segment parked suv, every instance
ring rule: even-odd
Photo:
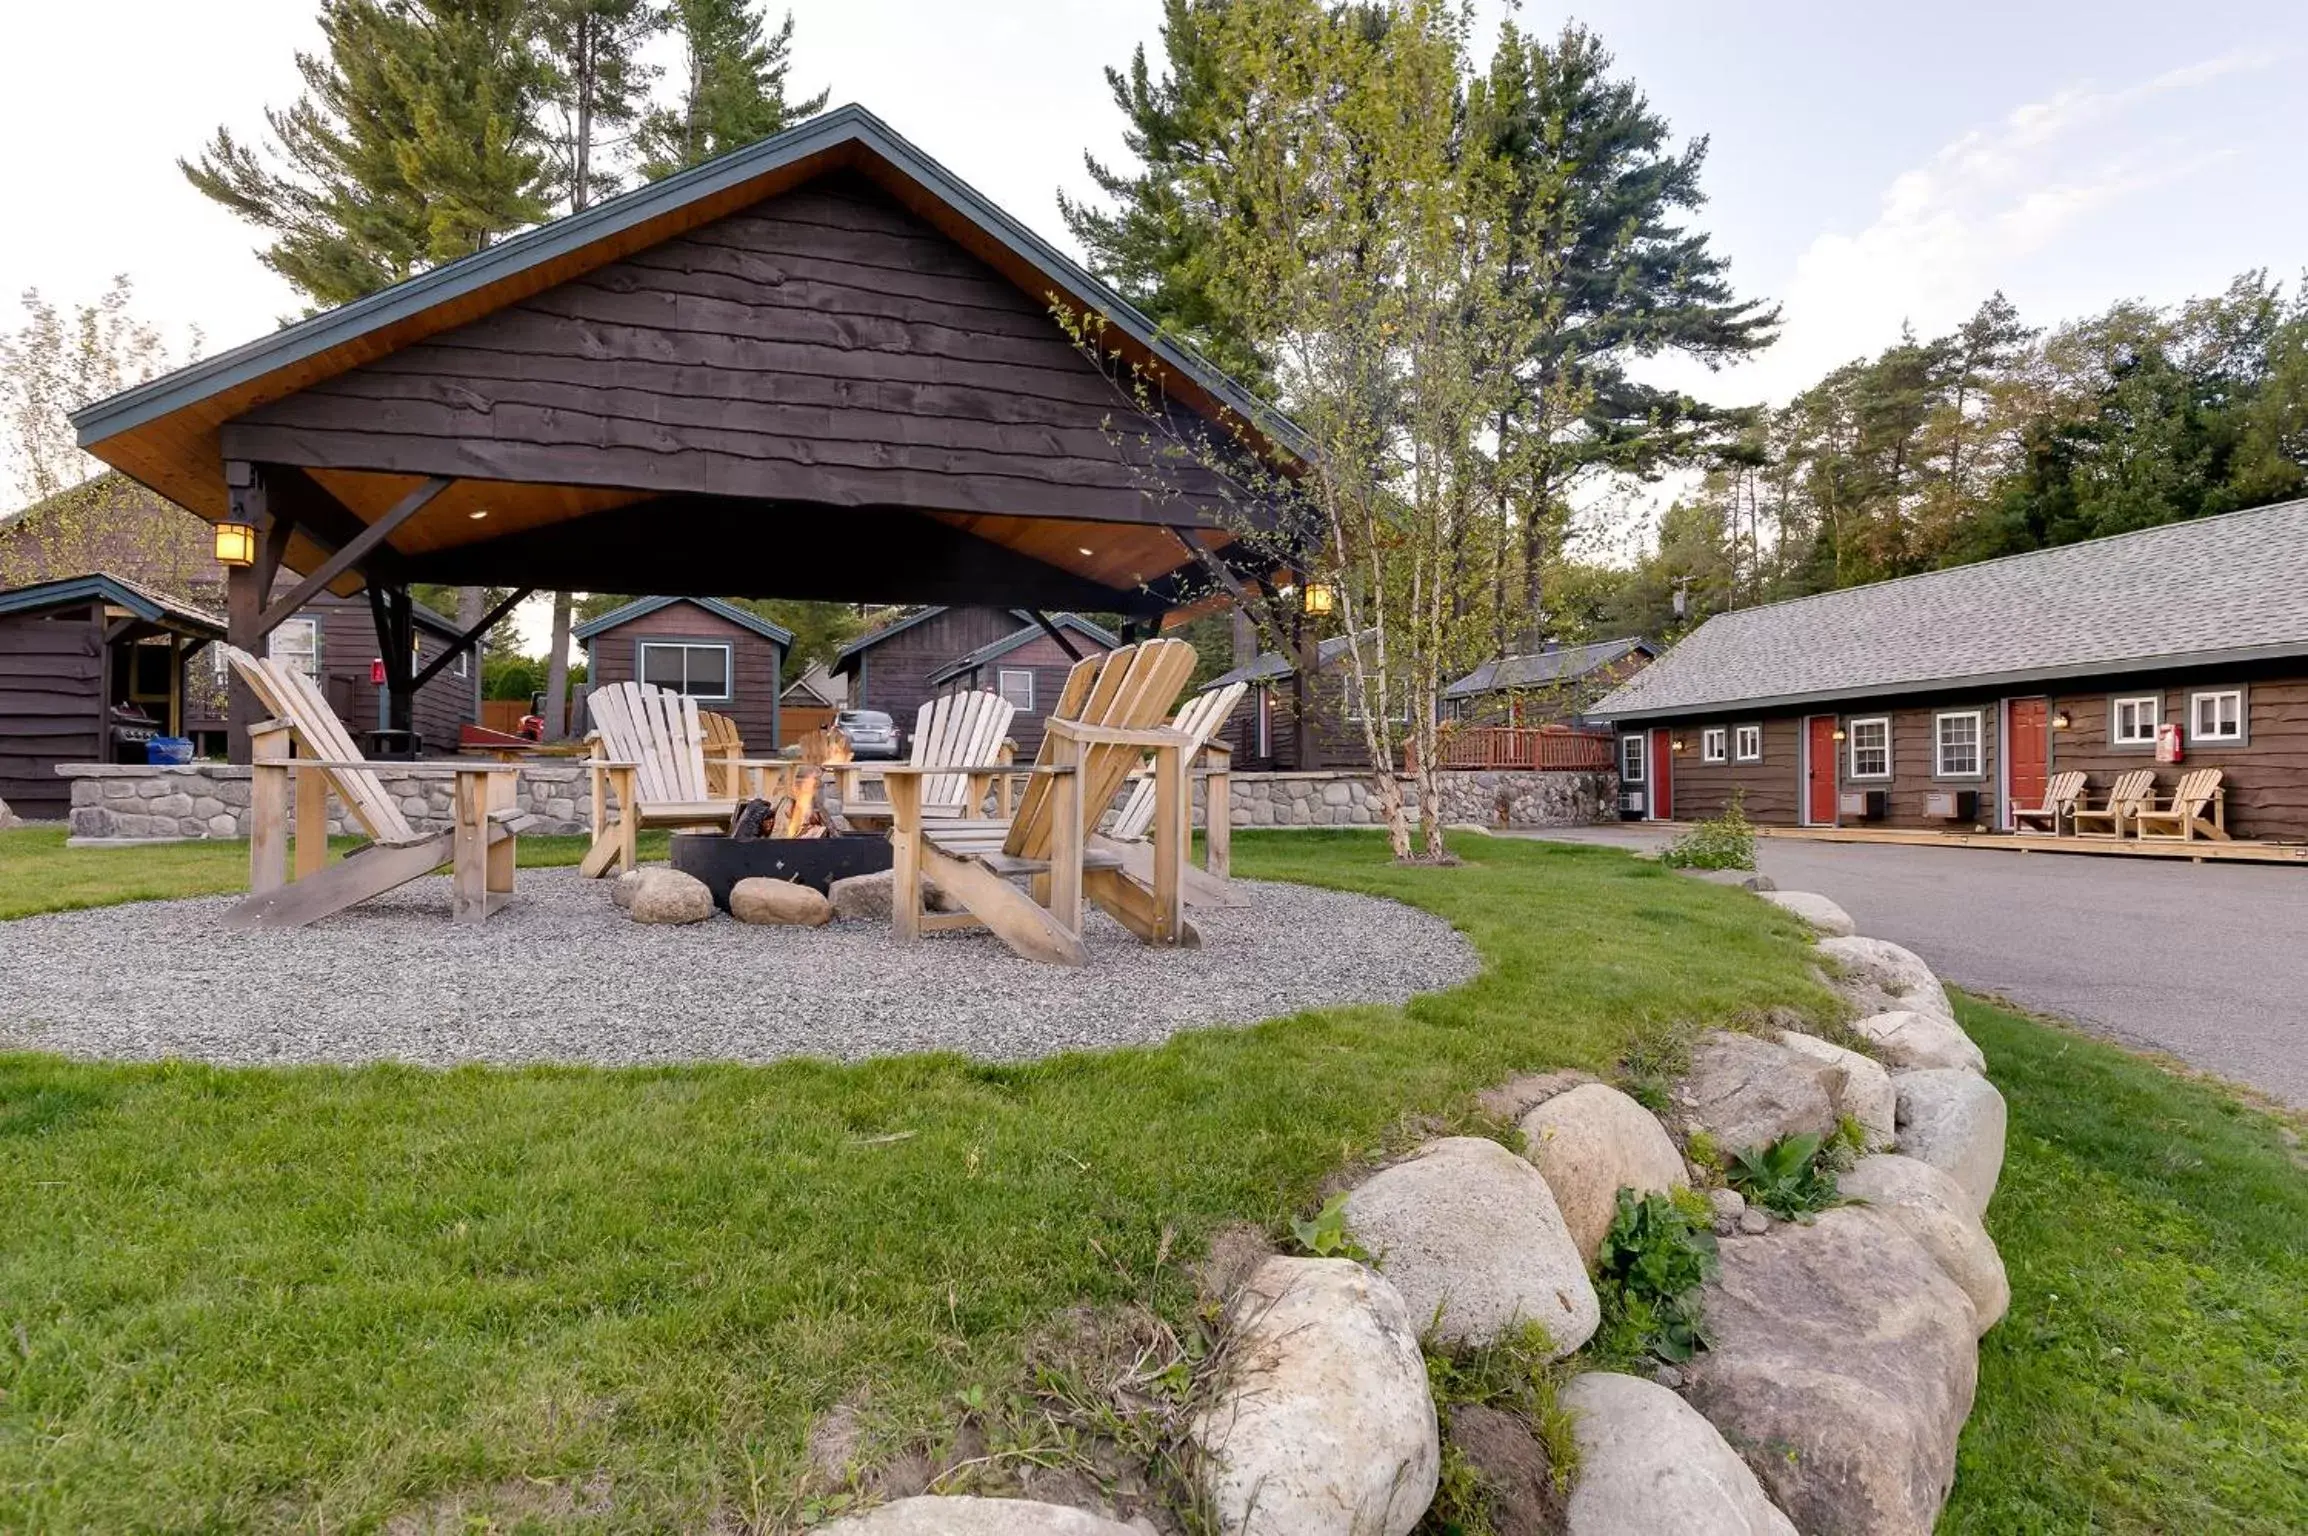
[[[836,725],[849,739],[854,756],[859,759],[896,759],[902,755],[901,735],[892,717],[884,712],[872,710],[844,710],[837,715]]]

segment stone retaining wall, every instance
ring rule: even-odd
[[[251,775],[248,767],[197,763],[176,767],[129,765],[67,765],[58,771],[72,781],[69,832],[74,844],[246,837]],[[1495,825],[1573,825],[1608,820],[1614,815],[1616,780],[1607,772],[1452,770],[1441,775],[1443,821]],[[1331,771],[1299,773],[1239,773],[1232,776],[1232,823],[1237,827],[1374,825],[1383,819],[1369,774]],[[539,835],[588,831],[591,807],[588,771],[573,761],[524,764],[520,777],[519,804],[533,818],[522,830]],[[450,820],[451,779],[447,775],[414,777],[381,763],[377,773],[416,830],[446,830]],[[331,802],[331,833],[353,832],[341,804]],[[1415,780],[1400,781],[1415,818]]]

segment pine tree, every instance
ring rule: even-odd
[[[751,0],[671,0],[671,21],[684,43],[683,80],[678,104],[648,112],[639,130],[640,171],[645,179],[656,180],[772,135],[825,109],[830,90],[795,103],[786,98],[794,20],[790,10],[775,33],[765,38],[763,18]]]
[[[288,109],[267,109],[272,143],[254,148],[222,127],[197,159],[178,163],[194,187],[275,237],[260,258],[321,308],[362,296],[543,217],[542,162],[535,139],[540,74],[527,48],[522,0],[323,0],[319,17],[326,51],[296,56],[306,93]]]

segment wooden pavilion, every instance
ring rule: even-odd
[[[1265,578],[1231,534],[1259,512],[1240,487],[1171,446],[1185,438],[1235,443],[1287,466],[1292,451],[1248,427],[1272,421],[1238,386],[1168,339],[1120,297],[862,109],[848,105],[736,153],[634,191],[86,408],[73,421],[87,451],[213,523],[253,529],[251,562],[227,573],[229,639],[248,650],[315,592],[368,593],[395,724],[440,658],[419,672],[409,640],[411,583],[512,587],[517,595],[462,639],[467,649],[531,589],[999,605],[1118,613],[1146,626],[1211,591]],[[1055,314],[1102,316],[1100,362],[1077,349]],[[255,700],[235,690],[232,749],[243,754]],[[1157,403],[1142,411],[1116,377],[1153,379]],[[308,574],[294,591],[266,601],[282,566]]]

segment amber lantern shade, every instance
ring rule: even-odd
[[[255,557],[256,530],[253,526],[235,522],[223,522],[215,526],[215,555],[220,564],[234,568],[246,568],[253,565]]]
[[[1335,604],[1335,593],[1333,588],[1326,584],[1310,582],[1304,587],[1303,600],[1304,611],[1310,615],[1326,615],[1332,612]]]

